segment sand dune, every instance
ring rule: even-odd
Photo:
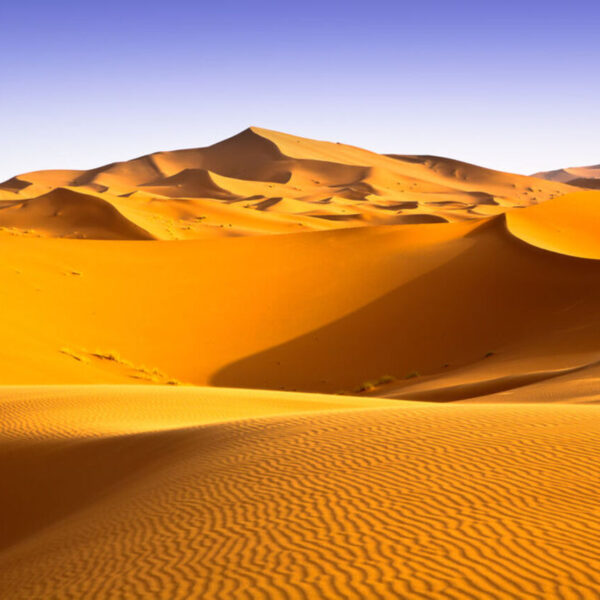
[[[579,177],[570,181],[569,180],[569,185],[589,189],[600,189],[600,176],[591,178]]]
[[[0,561],[0,587],[8,598],[101,597],[221,598],[225,597],[322,598],[596,598],[600,579],[600,515],[596,509],[599,407],[496,405],[491,406],[441,405],[246,391],[241,390],[92,388],[1,389],[0,404],[7,429],[0,458],[4,488],[0,505],[6,518]],[[37,495],[25,493],[34,481]]]
[[[153,154],[87,171],[47,171],[22,174],[0,185],[0,480],[0,598],[247,598],[598,599],[600,513],[597,508],[600,407],[600,193],[560,182],[561,174],[544,179],[507,174],[435,156],[381,155],[358,148],[253,128],[210,147]],[[598,180],[590,169],[569,174],[571,184]]]
[[[154,181],[144,184],[145,191],[148,193],[154,192],[164,196],[212,198],[217,199],[227,199],[232,200],[238,197],[233,194],[218,186],[212,178],[210,172],[205,169],[185,169],[170,177],[158,178]]]
[[[149,233],[134,223],[129,221],[110,203],[94,195],[77,192],[71,189],[59,187],[48,193],[31,199],[8,201],[0,205],[0,227],[8,227],[20,229],[24,233],[46,234],[58,237],[106,239],[130,239],[135,240],[154,239]]]
[[[600,165],[592,165],[594,166],[580,167],[572,167],[550,171],[536,173],[532,176],[552,181],[555,181],[577,185],[576,180],[587,180],[600,179]]]
[[[325,231],[282,236],[263,236],[166,243],[46,239],[11,236],[1,239],[0,280],[5,291],[0,319],[0,382],[7,384],[46,383],[165,383],[170,380],[190,384],[329,392],[355,392],[367,385],[389,395],[389,383],[379,390],[379,379],[393,377],[394,396],[401,397],[405,386],[430,377],[444,378],[466,367],[482,365],[485,379],[494,380],[590,364],[600,359],[600,262],[600,248],[595,234],[598,218],[598,192],[584,192],[483,220],[441,224],[402,225]]]
[[[573,187],[557,182],[499,172],[444,158],[425,156],[382,155],[346,145],[313,140],[253,127],[231,138],[204,148],[155,153],[128,161],[114,163],[87,171],[42,171],[20,175],[0,184],[0,201],[41,197],[58,188],[66,188],[104,200],[150,236],[160,239],[200,239],[288,232],[292,229],[313,230],[386,224],[448,222],[479,218],[501,213],[512,206],[527,206],[570,191]],[[27,227],[27,220],[7,211],[4,225],[18,229],[35,229],[36,219]],[[38,228],[42,235],[74,237],[76,232],[61,229]],[[95,237],[122,239],[122,229],[115,225],[113,233],[102,229]],[[261,208],[265,203],[273,208],[267,218]],[[82,202],[82,209],[85,221],[86,202]],[[132,232],[130,239],[140,239]],[[209,218],[217,212],[218,219]]]
[[[580,192],[549,201],[540,206],[532,207],[524,211],[512,211],[506,215],[508,229],[518,237],[538,247],[558,253],[583,258],[600,259],[600,239],[597,234],[600,229],[600,193]]]

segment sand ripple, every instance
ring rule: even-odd
[[[103,482],[104,487],[63,518],[24,537],[0,553],[0,587],[9,598],[112,598],[135,597],[192,598],[557,598],[598,599],[600,586],[600,508],[598,500],[600,406],[431,405],[399,403],[397,408],[363,409],[238,421],[203,427],[190,426],[125,436],[102,437],[103,445],[120,445],[123,454],[105,451],[92,456],[113,462],[119,482]],[[30,465],[21,477],[34,477],[44,461]],[[60,458],[64,466],[75,464],[68,452]],[[86,475],[94,486],[94,469]]]

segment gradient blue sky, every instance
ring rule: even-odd
[[[380,152],[439,154],[509,171],[528,173],[543,169],[600,163],[600,1],[419,1],[322,2],[215,1],[126,1],[8,0],[0,4],[0,181],[22,172],[46,168],[89,168],[155,151],[207,145],[234,134],[252,124],[305,136],[349,143]]]

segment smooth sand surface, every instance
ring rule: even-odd
[[[600,244],[595,233],[600,213],[599,192],[581,192],[487,219],[447,224],[381,226],[287,235],[172,242],[101,241],[14,237],[0,238],[0,282],[4,291],[0,323],[1,384],[130,383],[175,383],[320,392],[356,392],[366,385],[376,394],[405,397],[410,387],[434,377],[438,388],[488,381],[486,390],[464,388],[454,399],[484,395],[552,376],[556,370],[594,366],[600,359]]]
[[[598,468],[600,407],[557,405],[448,405],[234,390],[149,387],[0,388],[0,407],[4,429],[1,446],[3,536],[0,554],[0,588],[5,598],[412,598],[517,598],[596,599],[600,585],[600,511],[598,503]]]
[[[199,239],[322,230],[382,224],[443,223],[500,214],[510,207],[531,205],[575,189],[561,182],[499,172],[444,158],[428,156],[381,155],[348,145],[312,140],[254,127],[207,148],[155,153],[129,161],[109,164],[89,171],[56,170],[25,173],[0,184],[0,225],[8,235],[67,237],[98,239]]]

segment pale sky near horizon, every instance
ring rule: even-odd
[[[565,2],[530,0],[483,1],[372,2],[309,0],[302,3],[226,0],[217,3],[204,1],[106,0],[102,2],[24,0],[0,4],[0,181],[27,171],[49,168],[90,168],[156,151],[209,145],[254,125],[319,139],[344,142],[379,152],[443,155],[497,169],[525,173],[570,166],[600,163],[600,35],[600,3],[584,0]]]

